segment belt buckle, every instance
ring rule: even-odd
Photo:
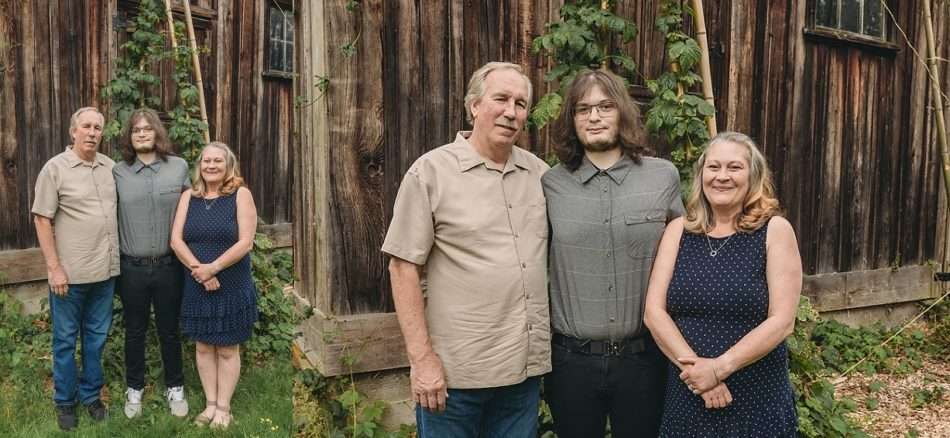
[[[623,351],[625,346],[621,340],[621,342],[605,341],[605,355],[610,356],[619,356]]]

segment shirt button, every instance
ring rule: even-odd
[[[526,268],[526,263],[522,262],[521,265],[521,266],[523,269]]]
[[[507,207],[510,209],[514,208],[513,207],[513,205],[509,203]]]
[[[609,222],[609,218],[605,218],[604,221],[605,224],[608,224]]]
[[[614,288],[613,285],[609,285],[608,288],[609,291],[613,291]]]
[[[610,317],[609,320],[610,322],[614,322],[615,320],[615,318],[614,317]]]
[[[519,234],[517,233],[515,233],[514,236],[514,238],[519,238]]]
[[[606,257],[609,257],[607,258],[611,257],[611,252],[608,251],[606,254]]]

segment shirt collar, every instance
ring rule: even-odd
[[[81,159],[72,151],[72,145],[67,145],[65,149],[69,153],[65,154],[67,163],[69,167],[75,167],[79,165],[86,163]],[[108,163],[104,160],[105,156],[102,154],[97,152],[95,158],[93,162],[93,167],[101,165],[105,165]]]
[[[489,168],[496,169],[497,165],[494,163],[490,163],[478,153],[468,140],[471,135],[471,131],[459,131],[456,136],[453,146],[460,165],[460,171],[464,173],[482,164]],[[529,169],[529,163],[523,151],[516,146],[513,146],[509,159],[502,172],[507,173],[518,168],[524,170]]]
[[[139,173],[143,169],[147,167],[154,171],[154,172],[158,172],[161,166],[161,159],[156,158],[152,163],[147,165],[142,162],[137,156],[135,161],[131,167],[131,170],[135,173]]]
[[[625,178],[632,168],[634,164],[632,160],[624,154],[614,165],[604,171],[617,185],[622,184]],[[602,170],[593,165],[585,155],[581,164],[574,173],[576,177],[581,184],[586,184],[595,175]]]

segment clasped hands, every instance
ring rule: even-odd
[[[679,377],[693,393],[703,398],[706,409],[718,409],[727,407],[733,400],[731,394],[726,385],[720,378],[720,374],[717,370],[718,365],[715,359],[696,357],[685,357],[676,359],[682,367]]]
[[[203,285],[207,291],[214,291],[220,288],[220,284],[215,275],[220,271],[216,262],[206,264],[198,263],[189,265],[192,278],[197,282]]]

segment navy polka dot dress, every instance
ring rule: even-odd
[[[704,234],[683,233],[667,300],[668,312],[692,349],[701,357],[714,358],[725,352],[767,318],[769,302],[766,274],[766,225],[752,233],[737,233],[728,238],[706,238]],[[793,391],[789,379],[787,346],[783,342],[766,356],[731,375],[725,382],[733,397],[733,403],[724,409],[706,409],[701,397],[691,393],[678,376],[680,371],[674,365],[670,365],[660,437],[796,437],[797,423]],[[711,256],[710,243],[713,250],[721,247],[715,257]]]
[[[221,287],[214,291],[208,291],[191,277],[190,272],[186,267],[181,314],[182,332],[191,339],[213,345],[227,346],[239,344],[249,339],[254,324],[258,317],[256,298],[257,293],[251,274],[250,255],[245,255],[242,259],[216,274]],[[236,193],[207,201],[203,198],[191,197],[183,231],[183,239],[196,258],[203,263],[211,263],[238,241]]]

